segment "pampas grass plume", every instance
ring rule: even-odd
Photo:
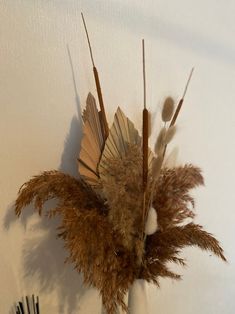
[[[158,157],[154,159],[152,169],[152,176],[154,180],[157,178],[160,173],[163,161],[163,157],[164,156],[160,155]]]
[[[166,122],[170,121],[173,115],[174,111],[174,101],[172,97],[167,97],[165,100],[162,111],[162,119],[165,123]]]

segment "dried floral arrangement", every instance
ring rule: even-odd
[[[128,313],[124,297],[130,287],[136,279],[142,279],[159,285],[159,277],[167,277],[180,280],[180,275],[173,273],[167,266],[169,261],[185,266],[185,261],[180,255],[182,249],[187,246],[196,246],[203,250],[210,251],[223,260],[226,260],[218,241],[201,227],[193,222],[194,212],[190,209],[194,203],[190,190],[204,183],[200,169],[190,164],[169,168],[165,162],[167,146],[176,133],[175,123],[183,103],[192,72],[190,74],[183,96],[176,107],[172,98],[168,97],[164,102],[162,112],[163,125],[158,136],[153,150],[150,149],[148,143],[151,132],[149,124],[149,113],[146,107],[146,91],[144,41],[143,42],[143,70],[144,92],[143,127],[142,138],[138,133],[134,125],[125,115],[120,108],[117,109],[112,127],[108,127],[98,73],[94,61],[85,21],[82,15],[89,46],[100,109],[97,109],[95,98],[89,92],[83,114],[83,135],[78,163],[80,176],[79,180],[58,171],[46,171],[27,182],[20,188],[15,208],[16,214],[20,215],[23,208],[32,202],[41,215],[43,204],[49,199],[54,198],[58,199],[58,205],[47,212],[48,218],[58,215],[62,218],[57,234],[62,238],[69,253],[68,261],[73,263],[77,271],[84,274],[84,283],[96,287],[100,292],[103,304],[108,314],[115,314],[119,305]]]

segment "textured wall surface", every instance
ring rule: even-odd
[[[96,93],[87,46],[80,16],[81,10],[86,15],[110,123],[118,104],[137,125],[141,128],[142,91],[141,38],[145,37],[146,43],[148,106],[152,112],[158,113],[162,100],[169,94],[178,99],[182,93],[186,79],[191,67],[195,65],[195,73],[179,121],[179,131],[173,143],[179,147],[179,163],[192,162],[202,167],[207,186],[195,191],[197,220],[220,239],[229,261],[228,265],[196,249],[188,249],[183,251],[191,267],[177,270],[185,275],[182,282],[161,281],[161,290],[149,286],[149,314],[233,314],[235,307],[235,255],[234,242],[235,230],[234,191],[235,177],[234,170],[235,150],[234,146],[235,126],[235,43],[234,39],[235,25],[234,16],[235,4],[233,0],[220,1],[206,0],[156,0],[115,0],[0,0],[0,226],[0,314],[10,313],[12,304],[23,295],[33,292],[41,296],[42,313],[79,314],[101,314],[101,303],[97,292],[93,289],[83,289],[81,282],[81,277],[74,272],[72,267],[63,264],[66,253],[61,242],[55,239],[56,222],[37,217],[30,206],[20,220],[15,219],[12,206],[20,186],[33,175],[45,170],[59,169],[77,176],[76,161],[81,135],[81,112],[88,92]]]

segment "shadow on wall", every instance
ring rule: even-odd
[[[26,238],[23,247],[23,261],[25,285],[29,287],[31,282],[35,280],[40,286],[39,296],[45,296],[54,292],[57,294],[59,309],[58,313],[62,314],[66,313],[71,314],[80,312],[79,301],[87,290],[82,285],[82,275],[80,275],[73,269],[73,265],[64,264],[67,254],[63,247],[63,241],[56,239],[57,231],[56,229],[59,224],[59,218],[54,218],[50,220],[45,217],[43,217],[33,225],[28,232],[33,234],[31,237]],[[72,62],[70,52],[68,47],[68,54],[71,68],[75,94],[75,101],[78,113],[78,117],[73,117],[71,123],[69,132],[66,138],[60,166],[59,170],[78,178],[77,159],[79,152],[82,133],[81,124],[81,111]],[[11,225],[18,219],[15,215],[13,204],[9,208],[5,217],[4,224],[5,229],[9,229]],[[22,225],[26,228],[28,221],[35,211],[32,205],[25,208],[20,218]],[[43,209],[53,208],[56,202],[53,200],[46,203]],[[25,290],[28,294],[37,293],[37,291]],[[13,308],[9,311],[12,314]]]
[[[204,55],[211,57],[216,60],[218,59],[227,64],[235,65],[235,53],[234,48],[231,44],[222,42],[219,38],[214,39],[212,36],[204,34],[193,29],[186,28],[178,24],[174,24],[170,19],[166,20],[162,19],[157,15],[155,10],[148,11],[148,14],[144,14],[142,9],[134,5],[129,1],[119,1],[110,0],[107,5],[107,0],[100,0],[99,5],[94,1],[82,1],[82,8],[84,15],[85,13],[89,21],[89,16],[93,16],[96,19],[102,20],[102,23],[112,23],[118,28],[122,27],[131,32],[139,34],[145,33],[153,40],[163,39],[172,43],[176,46]],[[197,17],[195,14],[195,24]]]

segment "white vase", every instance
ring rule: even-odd
[[[146,281],[141,279],[136,279],[138,280],[135,280],[132,286],[129,291],[128,302],[129,313],[132,314],[149,314],[148,310],[147,293],[147,285]]]
[[[137,279],[130,288],[129,291],[124,300],[127,305],[129,310],[128,314],[149,314],[148,310],[147,293],[147,285],[146,281],[141,279]],[[124,314],[127,312],[124,312],[119,306],[117,313],[118,314]],[[102,309],[102,314],[107,314],[103,306]]]

